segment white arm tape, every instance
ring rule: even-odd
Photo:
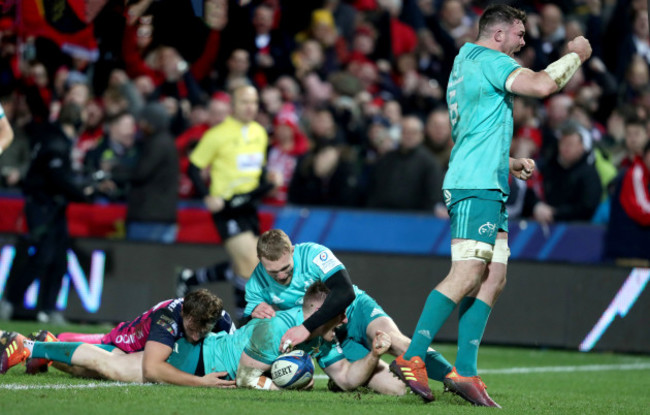
[[[564,87],[575,73],[582,63],[577,53],[572,52],[550,64],[544,70],[555,82],[560,89]]]
[[[505,87],[507,91],[512,93],[512,86],[514,82],[514,81],[517,77],[524,69],[525,68],[518,68],[509,75],[506,81]]]
[[[259,369],[248,367],[242,367],[240,366],[237,373],[236,379],[236,383],[238,387],[257,389],[269,390],[271,387],[272,380],[267,377],[262,375],[263,371]]]

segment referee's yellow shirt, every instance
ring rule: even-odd
[[[200,169],[210,166],[211,181],[210,194],[229,200],[233,195],[249,192],[258,187],[263,166],[265,161],[268,139],[265,129],[256,121],[244,124],[229,115],[223,122],[208,130],[203,136],[190,156],[190,161]]]

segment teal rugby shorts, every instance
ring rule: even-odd
[[[499,231],[508,232],[508,216],[505,204],[507,196],[498,190],[448,189],[444,189],[444,199],[450,216],[451,238],[467,239],[484,242],[494,245]]]

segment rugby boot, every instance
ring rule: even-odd
[[[0,374],[4,374],[12,367],[24,361],[29,357],[30,353],[24,346],[23,341],[26,340],[24,336],[16,332],[4,332],[0,338]]]
[[[451,392],[461,397],[476,406],[480,406],[501,408],[501,406],[491,399],[487,393],[487,388],[479,376],[464,377],[457,373],[455,366],[452,371],[443,378],[443,383],[445,387],[445,391]]]
[[[48,368],[52,363],[52,361],[42,358],[28,358],[26,361],[26,373],[32,375],[43,372],[47,372]],[[31,333],[28,337],[31,340],[45,342],[57,342],[59,341],[54,334],[46,330],[40,330],[40,331]]]
[[[419,356],[414,356],[409,360],[405,360],[403,355],[399,355],[389,366],[391,372],[395,375],[404,383],[416,394],[420,396],[425,402],[432,402],[435,398],[428,384],[428,376],[425,364]]]

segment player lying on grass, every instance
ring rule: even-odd
[[[9,359],[9,352],[19,348],[25,337],[16,333],[3,333],[0,345],[4,347],[4,352],[0,359],[0,373],[5,373],[9,367],[27,358],[28,373],[36,373],[45,369],[51,360],[68,364],[56,364],[57,368],[75,375],[87,377],[104,377],[125,381],[142,381],[159,382],[183,385],[209,384],[213,386],[234,386],[233,382],[222,380],[212,375],[205,379],[197,379],[178,370],[166,362],[171,353],[175,341],[183,337],[193,343],[197,343],[211,331],[230,333],[235,330],[228,313],[223,310],[222,300],[204,288],[193,292],[181,299],[163,301],[147,311],[134,320],[121,323],[107,335],[90,335],[76,334],[76,338],[80,337],[98,344],[82,346],[81,342],[62,342],[47,344],[58,341],[56,337],[45,331],[40,331],[34,339],[46,341],[28,341],[29,356],[21,356],[16,353],[11,354],[13,360]],[[86,363],[86,353],[90,359],[96,358],[103,368],[95,372]],[[73,352],[77,352],[77,362],[72,367],[68,366]],[[109,370],[108,374],[102,372],[104,367]]]
[[[293,245],[289,237],[282,230],[272,229],[261,235],[257,247],[257,254],[260,261],[246,286],[246,296],[247,304],[244,314],[257,319],[270,318],[276,315],[276,310],[285,310],[301,303],[307,287],[314,281],[323,281],[331,290],[320,310],[292,329],[283,336],[281,345],[288,340],[295,346],[317,326],[343,312],[347,315],[348,322],[336,331],[342,346],[346,358],[351,361],[355,361],[366,355],[372,348],[373,339],[377,331],[385,332],[391,337],[390,354],[397,356],[405,352],[411,340],[401,332],[393,320],[372,297],[351,283],[349,275],[345,267],[327,247],[314,243],[304,243]],[[428,349],[425,361],[429,378],[442,382],[445,376],[452,371],[452,365],[436,351]],[[291,331],[298,334],[297,338],[292,336]]]
[[[184,339],[178,339],[167,362],[178,370],[184,371],[183,376],[197,378],[196,386],[209,386],[208,377],[224,377],[231,380],[237,378],[237,386],[264,389],[278,389],[264,374],[279,355],[280,338],[287,328],[300,323],[317,311],[322,304],[329,290],[323,283],[317,282],[306,293],[303,306],[280,312],[273,319],[253,320],[231,335],[224,332],[210,333],[201,344],[193,344]],[[390,346],[390,337],[381,331],[376,333],[371,351],[363,358],[355,362],[348,361],[335,340],[334,328],[346,321],[345,315],[341,314],[314,330],[309,340],[298,347],[312,354],[328,376],[342,389],[349,390],[365,385],[381,393],[403,395],[407,389],[400,381],[391,375],[386,364],[380,361],[380,357]],[[116,357],[95,345],[79,343],[64,343],[33,342],[13,332],[13,340],[0,350],[0,364],[6,370],[33,354],[41,357],[46,354],[55,360],[68,364],[81,366],[94,372],[107,379],[132,382],[146,382],[141,369],[143,351]]]

